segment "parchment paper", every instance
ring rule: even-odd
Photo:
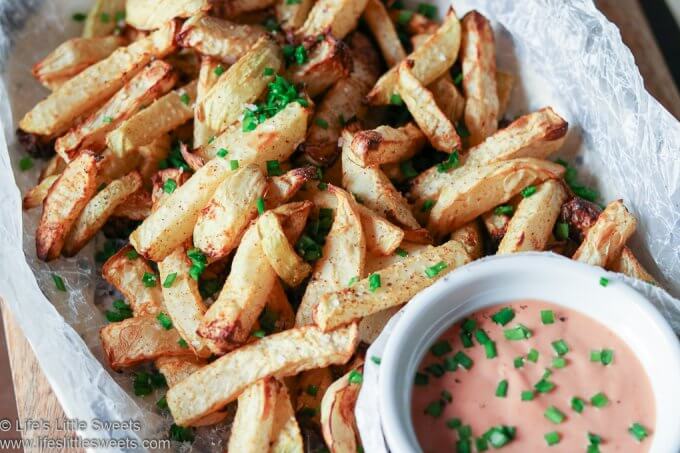
[[[604,19],[589,0],[475,0],[463,0],[454,2],[459,15],[474,7],[493,20],[497,35],[499,67],[518,76],[508,117],[551,105],[570,122],[570,135],[563,155],[575,159],[584,182],[595,184],[606,202],[621,197],[640,221],[632,246],[638,257],[672,295],[680,296],[680,125],[644,90],[642,80],[629,51],[621,42],[618,30]],[[39,210],[22,213],[20,195],[35,183],[39,168],[20,173],[17,166],[22,154],[13,135],[20,117],[48,93],[30,75],[31,66],[68,37],[78,36],[82,25],[70,20],[72,13],[86,11],[88,0],[0,0],[0,122],[0,217],[0,296],[6,301],[31,344],[67,416],[88,421],[88,427],[78,433],[86,438],[166,438],[169,421],[153,408],[160,394],[143,398],[133,396],[130,374],[112,374],[104,367],[97,332],[104,323],[103,306],[112,298],[96,285],[98,270],[92,255],[102,245],[90,245],[76,257],[46,264],[35,259],[34,236]],[[358,412],[360,429],[368,452],[378,451],[381,440],[380,427],[361,416],[365,394],[375,391],[375,372],[369,360]],[[660,289],[646,286],[676,330],[680,330],[679,302]],[[95,418],[114,421],[143,420],[141,428],[97,430],[90,423]],[[192,447],[198,450],[219,450],[225,434],[217,432]],[[66,280],[68,293],[57,291],[50,276],[56,272]],[[446,2],[439,2],[441,12]]]

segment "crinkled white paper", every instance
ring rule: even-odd
[[[550,104],[570,122],[570,134],[563,155],[577,160],[582,179],[597,186],[605,201],[621,197],[640,221],[632,246],[638,257],[672,295],[680,296],[680,125],[646,92],[630,51],[621,42],[618,30],[599,13],[589,0],[463,0],[453,2],[460,15],[474,7],[493,20],[497,38],[499,68],[517,74],[520,84],[514,89],[509,118]],[[81,25],[70,20],[72,13],[86,10],[90,2],[85,0],[0,0],[0,122],[0,207],[0,296],[6,301],[31,344],[46,375],[69,417],[85,420],[144,420],[142,429],[95,430],[90,423],[80,434],[87,438],[165,438],[168,421],[153,410],[154,398],[132,398],[130,376],[112,374],[103,366],[97,332],[104,322],[99,297],[95,297],[96,271],[92,245],[76,257],[45,264],[35,258],[34,233],[40,209],[22,213],[20,195],[36,181],[38,168],[24,173],[17,171],[21,152],[13,135],[19,118],[48,93],[30,75],[30,67],[62,41],[79,33]],[[366,418],[367,394],[377,395],[377,368],[369,361],[357,413],[366,451],[385,451],[376,411]],[[680,328],[680,302],[658,288],[630,282],[654,300],[677,332]],[[50,276],[55,271],[67,281],[68,293],[57,292]],[[194,447],[212,450],[219,448],[219,434],[205,444]],[[385,334],[372,348],[384,346]],[[444,11],[446,2],[439,0],[440,11]]]

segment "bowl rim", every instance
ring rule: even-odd
[[[412,376],[428,345],[455,322],[485,306],[501,304],[503,300],[480,302],[466,298],[450,307],[446,317],[439,319],[435,325],[417,333],[413,332],[415,324],[435,306],[446,303],[446,296],[464,287],[478,283],[480,279],[496,276],[500,273],[510,275],[526,271],[528,265],[539,272],[571,274],[593,281],[593,288],[607,289],[616,295],[616,305],[625,311],[643,310],[646,322],[654,323],[655,337],[661,337],[662,345],[655,344],[655,348],[666,352],[664,371],[680,380],[680,342],[666,320],[648,299],[621,280],[609,280],[613,284],[603,288],[598,281],[601,277],[614,275],[601,268],[572,260],[556,254],[541,252],[525,252],[509,255],[498,255],[475,261],[452,272],[418,294],[408,303],[388,339],[382,356],[379,371],[379,408],[385,441],[392,451],[422,451],[416,439],[410,412],[410,401],[413,382],[405,383],[406,376]],[[593,314],[589,305],[584,302],[575,302],[581,305],[577,308],[567,307],[581,312],[610,329],[635,353],[649,378],[656,405],[655,429],[650,452],[680,451],[680,420],[659,420],[659,394],[666,394],[668,385],[661,389],[655,388],[651,373],[629,340],[619,333],[621,326],[613,325],[611,319],[603,319]],[[671,393],[677,396],[676,403],[680,402],[680,390],[675,390]],[[553,301],[546,296],[548,302],[562,306],[566,304]],[[404,414],[404,397],[409,401]],[[554,291],[567,290],[555,287]],[[414,366],[414,357],[419,357]],[[410,360],[409,366],[403,365]]]

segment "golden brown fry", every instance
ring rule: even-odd
[[[164,329],[154,315],[146,315],[127,319],[104,326],[100,331],[100,337],[105,355],[111,368],[115,370],[134,366],[140,363],[158,358],[162,356],[181,356],[190,354],[189,350],[182,348],[179,344],[180,337],[176,329]]]
[[[297,374],[306,370],[324,367],[334,364],[344,364],[350,359],[355,350],[358,340],[357,325],[352,325],[325,334],[313,325],[289,330],[269,336],[244,346],[228,354],[194,373],[167,392],[167,401],[176,423],[183,426],[191,425],[202,417],[222,407],[236,398],[244,389],[261,379],[270,376],[281,378]]]
[[[617,200],[610,203],[600,215],[594,225],[590,227],[583,241],[573,256],[573,260],[584,262],[592,265],[604,267],[613,262],[621,253],[626,242],[635,231],[637,222],[635,218],[626,208],[621,200]]]
[[[419,47],[406,57],[410,60],[413,60],[414,64],[412,71],[416,79],[426,86],[433,82],[445,73],[453,64],[457,58],[461,37],[461,27],[455,12],[451,9],[447,14],[441,26]],[[381,77],[367,96],[370,103],[376,105],[382,105],[389,104],[392,96],[396,91],[399,78],[398,73],[398,66],[394,66]]]
[[[197,84],[196,104],[200,103],[208,92],[214,85],[220,76],[216,70],[219,67],[223,67],[220,62],[209,57],[202,57]],[[199,116],[198,109],[194,108],[194,140],[193,145],[197,148],[206,145],[217,133],[207,126],[203,118]]]
[[[507,109],[511,97],[512,91],[515,81],[515,76],[509,73],[498,71],[497,70],[496,75],[497,95],[499,103],[498,119],[501,119],[504,115]]]
[[[624,247],[620,256],[609,263],[609,268],[613,271],[622,273],[628,276],[642,280],[652,284],[658,285],[657,281],[647,271],[636,258],[634,254],[626,247]]]
[[[246,388],[238,397],[238,406],[232,427],[227,451],[249,453],[265,452],[269,450],[278,397],[283,383],[272,377],[267,377]]]
[[[277,216],[273,211],[266,211],[257,221],[257,227],[260,239],[260,243],[263,251],[269,263],[279,277],[291,287],[297,286],[308,276],[311,271],[311,266],[300,257],[288,240],[285,234]]]
[[[66,166],[66,162],[56,153],[53,157],[48,160],[47,165],[43,169],[40,174],[39,182],[50,176],[57,175],[62,173]]]
[[[176,18],[187,18],[203,11],[207,11],[210,7],[209,0],[127,0],[126,5],[126,22],[133,27],[139,30],[153,30],[160,27],[165,23]]]
[[[325,393],[321,405],[321,421],[323,437],[331,453],[337,453],[358,451],[360,445],[358,432],[354,415],[354,409],[362,384],[349,381],[352,373],[360,373],[363,366],[359,365],[333,383]]]
[[[125,246],[107,260],[102,269],[102,274],[105,280],[118,290],[130,305],[135,316],[155,315],[161,311],[163,300],[160,287],[158,285],[151,287],[144,286],[142,278],[146,274],[154,274],[153,270],[143,257],[138,257],[131,246]]]
[[[461,149],[461,141],[455,128],[451,121],[439,108],[431,92],[424,87],[412,72],[413,60],[407,60],[398,68],[398,78],[397,91],[408,108],[414,119],[433,147],[441,151],[449,153]]]
[[[218,186],[210,200],[201,210],[193,230],[193,242],[212,262],[226,256],[236,248],[245,230],[258,213],[257,202],[264,196],[267,186],[267,182],[262,172],[257,165],[251,164],[241,168],[231,174]]]
[[[324,244],[321,258],[315,263],[312,277],[307,286],[296,315],[296,327],[313,323],[312,313],[322,294],[346,287],[352,279],[359,279],[363,277],[366,251],[366,238],[363,231],[358,206],[349,194],[343,190],[334,186],[328,186],[337,201],[337,205],[332,226]]]
[[[463,116],[465,108],[465,99],[450,79],[446,77],[441,77],[427,87],[432,94],[439,108],[446,117],[453,123],[458,122]]]
[[[83,152],[68,165],[64,171],[52,185],[43,203],[43,210],[36,233],[36,253],[39,259],[47,261],[57,258],[60,254],[67,236],[78,217],[95,193],[97,188],[96,173],[96,160],[94,154],[87,152]]]
[[[295,386],[297,390],[295,402],[296,412],[302,411],[306,413],[305,418],[312,422],[315,426],[320,427],[321,423],[320,415],[321,401],[326,391],[333,381],[333,376],[330,369],[326,367],[309,370],[299,374],[296,378]],[[309,392],[310,387],[316,389],[316,392]],[[312,416],[311,411],[314,412]]]
[[[463,77],[463,87],[466,99],[465,110],[465,123],[470,133],[470,145],[477,145],[497,130],[499,115],[499,103],[496,82],[496,57],[493,31],[490,24],[486,18],[476,11],[471,11],[462,20],[462,36],[461,57]]]
[[[493,210],[485,213],[481,216],[482,221],[491,239],[498,243],[502,240],[506,233],[510,221],[510,217],[509,215],[497,213]],[[515,207],[512,202],[507,204],[515,208]]]
[[[155,58],[162,58],[176,49],[174,37],[179,25],[174,22],[169,22],[158,30],[126,47],[119,48],[108,57],[89,67],[67,81],[23,117],[19,125],[20,129],[26,132],[48,137],[54,137],[62,134],[71,126],[76,119],[88,113],[103,103],[118,91],[146,65]]]
[[[361,318],[404,303],[411,299],[418,292],[456,268],[469,262],[470,258],[463,247],[458,241],[452,240],[438,247],[429,247],[416,255],[407,257],[401,261],[395,263],[377,273],[380,277],[380,287],[373,290],[370,281],[375,281],[376,277],[369,277],[359,281],[350,287],[326,294],[322,297],[314,313],[314,320],[322,330],[327,331]]]
[[[117,206],[113,213],[112,217],[119,217],[126,218],[131,220],[140,221],[144,220],[151,212],[151,193],[144,189],[140,189],[129,196],[123,204]]]
[[[262,330],[267,334],[275,333],[290,329],[295,325],[295,314],[281,283],[276,280],[268,296],[267,303],[260,317],[253,327],[253,331]]]
[[[205,358],[211,355],[210,351],[196,332],[200,322],[207,309],[203,301],[198,288],[198,280],[193,278],[190,273],[192,263],[187,255],[187,246],[181,246],[158,263],[165,310],[172,320],[173,326],[191,349],[197,356]]]
[[[272,39],[262,36],[253,47],[221,76],[206,95],[197,105],[197,116],[211,129],[217,132],[221,132],[238,120],[243,113],[244,105],[254,102],[265,90],[268,84],[274,79],[274,75],[265,75],[264,70],[268,67],[273,69],[276,74],[282,66],[281,51]]]
[[[478,259],[482,256],[483,250],[483,241],[481,233],[481,229],[477,221],[474,220],[453,231],[450,238],[452,240],[456,240],[461,243],[472,260]]]
[[[113,34],[117,27],[119,27],[118,19],[122,14],[124,17],[126,6],[126,0],[95,0],[94,4],[89,11],[84,25],[83,36],[85,38],[107,36]]]
[[[58,179],[59,175],[50,175],[45,178],[38,184],[24,194],[22,206],[24,210],[28,210],[38,206],[41,206],[54,182]]]
[[[269,183],[265,198],[267,208],[274,208],[288,201],[303,187],[306,182],[314,179],[317,175],[317,167],[309,166],[307,167],[294,168],[280,176],[274,176],[269,179]]]
[[[263,28],[236,23],[203,14],[191,18],[185,22],[178,36],[178,42],[184,47],[194,48],[202,55],[213,57],[228,64],[233,64],[240,58],[266,33]]]
[[[367,344],[371,344],[375,341],[391,318],[403,307],[399,304],[398,306],[392,307],[367,316],[361,319],[359,323],[359,333],[361,341]]]
[[[350,158],[363,167],[381,165],[394,162],[399,162],[410,158],[422,149],[426,142],[426,137],[414,123],[410,122],[400,128],[394,128],[384,125],[372,130],[366,130],[357,132],[352,140],[350,149],[351,153]]]
[[[549,180],[538,186],[536,192],[529,197],[523,199],[518,205],[508,225],[507,230],[499,246],[497,254],[505,254],[526,251],[540,251],[544,250],[549,240],[563,203],[567,200],[568,194],[561,181],[555,180]]]
[[[64,42],[42,60],[33,66],[32,72],[35,78],[45,85],[58,80],[67,80],[93,64],[107,57],[125,42],[122,38],[115,36],[107,36],[95,38],[73,38]]]
[[[286,32],[294,32],[303,25],[314,3],[314,0],[300,0],[296,2],[291,2],[288,0],[276,0],[275,8],[276,18],[281,28]]]
[[[188,180],[191,175],[179,168],[167,168],[169,169],[158,170],[152,177],[152,191],[151,195],[152,207],[152,212],[157,210],[165,200],[169,198],[170,194],[165,191],[165,186],[167,182],[171,180],[179,186],[181,186]]]
[[[363,17],[375,38],[381,50],[383,56],[388,67],[392,67],[404,59],[406,55],[393,23],[383,3],[379,0],[368,0],[364,10]]]
[[[276,278],[276,274],[263,252],[256,224],[252,224],[244,235],[234,257],[229,276],[217,299],[207,312],[201,323],[198,334],[207,340],[212,352],[219,354],[238,347],[247,341],[254,324],[265,305]],[[286,204],[272,211],[279,216],[287,236],[291,242],[295,242],[303,229],[312,204],[308,202]]]
[[[159,60],[152,63],[138,74],[124,87],[82,123],[57,140],[55,144],[55,149],[67,162],[82,149],[90,149],[94,151],[100,151],[106,146],[106,135],[124,121],[140,110],[142,106],[151,102],[172,88],[176,80],[171,66]]]
[[[138,148],[137,153],[139,154],[141,162],[139,164],[139,172],[142,177],[145,188],[151,188],[151,180],[153,176],[157,171],[162,161],[167,158],[170,150],[171,144],[170,136],[167,134],[163,134],[158,137],[148,144]]]
[[[63,252],[64,256],[73,256],[86,245],[89,241],[101,228],[119,205],[125,202],[128,197],[141,188],[142,182],[139,173],[133,172],[121,178],[113,181],[91,198],[74,223],[64,243]]]
[[[333,84],[340,79],[348,76],[352,68],[352,60],[348,46],[341,41],[336,39],[330,35],[326,35],[322,41],[315,44],[309,53],[308,59],[301,65],[294,65],[289,68],[288,73],[291,80],[296,84],[304,84],[305,90],[310,97],[315,97],[327,90]]]
[[[106,137],[106,144],[112,151],[121,156],[140,147],[151,144],[155,140],[178,127],[192,118],[194,113],[193,106],[196,95],[196,82],[192,82],[159,98],[149,106],[136,113],[123,122],[114,130],[108,133]]]
[[[141,155],[137,152],[133,152],[126,155],[127,156],[120,157],[114,153],[110,149],[106,149],[98,156],[97,165],[97,182],[98,188],[102,183],[106,184],[127,174],[135,170],[141,161]]]
[[[532,158],[521,158],[507,161],[502,161],[479,167],[471,167],[453,184],[444,189],[431,210],[428,228],[435,235],[443,235],[459,227],[485,212],[508,201],[526,187],[530,185],[535,185],[547,180],[560,178],[564,172],[564,167],[549,161],[545,161]]]
[[[285,385],[281,385],[277,398],[271,436],[271,446],[269,450],[272,453],[304,453],[304,447],[301,432],[295,416],[288,391]]]
[[[351,31],[356,27],[358,20],[366,5],[367,0],[317,0],[310,12],[302,27],[296,32],[296,37],[300,40],[308,40],[313,41],[321,34],[330,33],[335,39],[342,39]]]
[[[155,362],[155,365],[165,378],[169,388],[172,387],[203,367],[208,363],[205,360],[189,356],[185,357],[181,356],[167,356],[158,358]]]

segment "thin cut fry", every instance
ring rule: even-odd
[[[404,303],[410,299],[417,293],[451,271],[469,262],[470,258],[463,247],[458,241],[452,240],[438,247],[430,247],[415,256],[410,256],[356,283],[352,286],[324,295],[317,306],[314,315],[315,322],[322,330],[327,331],[361,318]],[[377,278],[373,275],[379,275],[380,283],[376,288]]]
[[[325,334],[313,325],[289,330],[269,336],[235,350],[194,373],[168,391],[167,401],[176,423],[183,426],[191,425],[202,417],[222,407],[233,400],[246,388],[261,379],[270,376],[281,378],[297,374],[306,370],[324,367],[334,364],[344,364],[350,359],[355,350],[358,340],[357,325],[352,325]]]
[[[43,210],[36,233],[36,252],[39,259],[47,261],[57,258],[60,254],[69,231],[76,220],[96,191],[97,186],[96,175],[96,160],[94,154],[87,152],[83,152],[70,163],[51,187],[43,203]]]
[[[95,0],[94,4],[89,11],[84,25],[83,36],[85,38],[105,36],[111,35],[119,25],[118,18],[121,14],[124,15],[126,7],[126,0]]]
[[[367,0],[317,0],[310,12],[304,24],[296,34],[296,37],[300,40],[315,40],[319,34],[330,33],[335,39],[342,39],[352,30],[356,27],[357,22],[365,7]]]
[[[244,390],[238,397],[238,406],[232,427],[228,447],[228,451],[243,453],[258,453],[268,451],[270,444],[278,397],[282,384],[276,379],[272,377],[267,377],[253,384]]]
[[[394,128],[384,125],[372,130],[366,130],[357,132],[352,140],[350,150],[352,160],[363,167],[381,165],[408,159],[420,151],[426,142],[425,136],[415,124],[409,122],[404,127]]]
[[[126,22],[133,27],[140,30],[153,30],[160,27],[165,23],[176,18],[186,18],[203,11],[207,11],[210,7],[209,0],[126,0]]]
[[[321,421],[323,437],[331,453],[337,453],[358,451],[360,444],[354,414],[354,409],[362,384],[350,382],[351,373],[357,373],[361,367],[359,366],[346,374],[334,382],[325,393],[321,405]]]
[[[38,206],[41,206],[54,182],[58,179],[59,175],[52,175],[45,178],[38,184],[24,194],[22,206],[24,210],[28,210]]]
[[[308,276],[311,271],[311,266],[298,255],[295,250],[286,237],[282,227],[276,215],[273,211],[267,211],[258,219],[257,224],[262,249],[269,263],[279,277],[291,287],[297,286]]]
[[[392,67],[404,59],[406,55],[393,23],[383,3],[379,0],[368,0],[363,15],[363,17],[375,38],[379,46],[386,63],[388,67]]]

